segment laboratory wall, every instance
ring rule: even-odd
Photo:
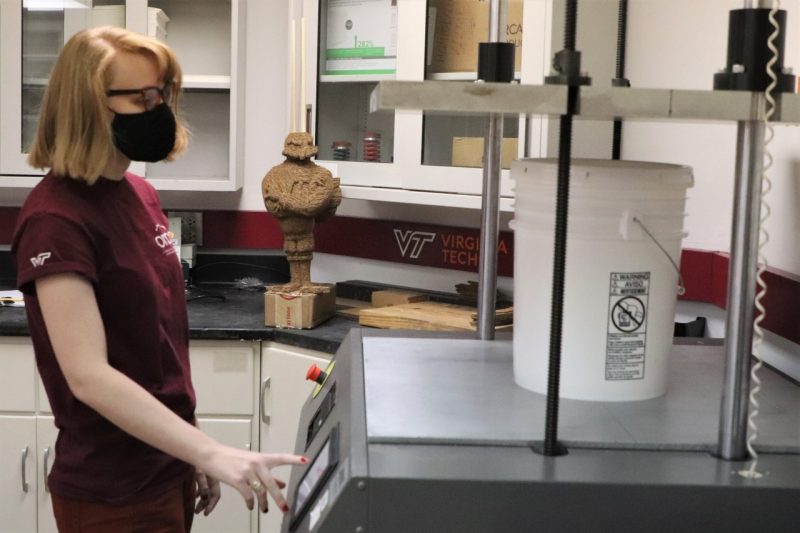
[[[635,88],[710,90],[713,86],[713,75],[726,64],[728,16],[730,10],[744,7],[742,0],[629,0],[625,76]],[[736,144],[736,125],[727,123],[627,121],[623,124],[622,159],[682,164],[694,168],[695,185],[689,192],[686,215],[684,247],[717,251],[729,251]],[[764,253],[770,265],[800,275],[800,151],[800,129],[794,126],[775,126],[775,138],[769,148],[775,162],[770,174],[773,188],[767,198],[772,214],[766,225],[770,237]],[[592,86],[609,87],[614,76],[618,2],[610,0],[580,0],[578,15],[577,47],[582,53],[582,68],[592,79]],[[612,141],[611,122],[577,120],[575,125],[573,156],[610,158]],[[800,66],[800,6],[795,2],[783,2],[787,15],[785,66]],[[563,0],[556,0],[553,4],[553,31],[550,40],[551,53],[563,47]],[[549,120],[542,153],[554,156],[558,151],[558,122]]]
[[[704,1],[688,0],[634,0],[630,2],[627,56],[627,75],[634,87],[693,89],[711,89],[713,73],[724,66],[726,57],[728,10],[743,7],[743,1],[723,0]],[[729,247],[732,210],[736,141],[736,126],[730,124],[629,122],[624,125],[623,158],[686,164],[694,168],[695,186],[690,192],[687,210],[685,247],[727,251]],[[775,138],[769,148],[774,158],[774,167],[769,173],[774,187],[767,197],[773,215],[765,224],[770,236],[764,253],[770,265],[800,275],[800,129],[793,126],[775,126]],[[800,67],[800,8],[797,2],[784,2],[788,15],[785,65]]]
[[[161,194],[165,207],[174,208],[264,212],[259,183],[266,171],[283,159],[280,153],[284,137],[289,128],[289,19],[316,3],[298,0],[248,1],[246,52],[246,106],[244,187],[236,192],[174,192]],[[713,74],[725,64],[728,10],[742,6],[742,0],[629,0],[626,74],[634,87],[711,89]],[[735,126],[728,124],[698,123],[653,123],[637,121],[624,123],[623,158],[685,164],[694,168],[695,182],[687,206],[685,247],[719,251],[729,250],[735,145]],[[773,190],[768,198],[773,214],[767,225],[771,237],[765,253],[771,265],[797,275],[800,271],[800,155],[800,129],[778,125],[772,148],[776,163],[772,172]],[[614,69],[617,1],[613,0],[580,0],[578,48],[583,50],[586,67],[596,86],[609,85]],[[337,279],[344,270],[350,279],[379,277],[398,283],[438,289],[449,283],[446,269],[435,273],[427,267],[352,260],[345,257],[318,254],[314,264],[315,277],[321,281]],[[338,215],[387,220],[401,220],[477,229],[480,218],[477,210],[419,206],[345,199]],[[610,123],[577,124],[575,155],[603,157],[610,153]],[[786,65],[800,67],[800,9],[796,2],[784,3],[788,13]],[[526,39],[539,38],[545,42],[542,53],[549,55],[560,47],[563,0],[525,0],[526,5],[546,4],[555,21],[551,35],[526,35]],[[27,191],[0,188],[0,206],[19,206]],[[540,149],[544,154],[552,150],[558,129],[551,126]],[[508,229],[509,214],[501,218],[502,229]],[[475,274],[451,273],[455,279]],[[510,278],[500,282],[510,290]]]

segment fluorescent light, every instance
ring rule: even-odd
[[[75,8],[85,9],[89,7],[89,0],[23,0],[23,7],[31,11],[51,11],[69,9],[77,9]]]

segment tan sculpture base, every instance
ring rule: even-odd
[[[295,292],[287,293],[266,291],[265,296],[265,326],[295,329],[311,329],[335,315],[336,301],[336,289],[335,284],[321,284],[315,286],[330,288],[326,291],[313,293],[305,292]]]

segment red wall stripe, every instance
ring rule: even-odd
[[[711,280],[713,275],[712,264],[712,254],[706,251],[690,249],[683,249],[681,256],[680,268],[686,291],[684,295],[679,298],[683,300],[710,302],[713,294]]]
[[[16,222],[19,212],[19,208],[5,207],[0,207],[0,243],[5,244],[9,244],[11,243]]]
[[[316,251],[333,254],[465,271],[478,272],[479,230],[436,225],[341,217],[335,217],[317,225],[315,232]],[[211,248],[248,249],[281,249],[282,235],[277,221],[266,212],[212,210],[203,212],[204,247]],[[724,309],[727,305],[728,255],[720,252],[684,249],[681,258],[681,270],[686,288],[685,300],[712,303]],[[765,301],[768,312],[764,324],[765,328],[800,345],[800,276],[770,267],[766,277],[769,289]],[[498,252],[498,274],[505,276],[513,276],[513,233],[501,231]],[[10,244],[19,208],[0,207],[0,243]]]
[[[711,298],[706,301],[724,309],[727,308],[728,270],[728,264],[729,262],[727,253],[715,252],[711,252],[712,270],[712,276],[710,281],[711,289]]]
[[[800,276],[776,269],[770,269],[765,275],[765,279],[768,289],[764,301],[767,314],[763,324],[764,328],[776,333],[796,343],[800,343],[800,292],[798,288],[800,284]]]
[[[210,248],[253,249],[277,249],[282,248],[283,239],[277,220],[266,212],[234,211],[203,211],[203,246]]]

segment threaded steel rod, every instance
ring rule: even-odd
[[[552,289],[549,358],[544,447],[544,456],[552,456],[557,454],[557,448],[560,376],[563,321],[563,309],[566,263],[571,151],[573,117],[571,113],[560,117],[558,172]],[[568,108],[573,109],[577,99],[578,87],[571,86],[568,90]]]
[[[616,56],[615,79],[620,80],[625,78],[626,46],[628,0],[619,0],[618,9],[618,22],[617,35]],[[612,149],[612,159],[617,160],[621,159],[621,153],[622,131],[623,128],[621,119],[614,119],[613,124]]]

